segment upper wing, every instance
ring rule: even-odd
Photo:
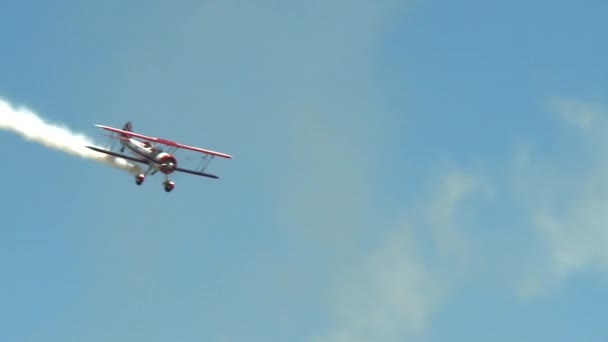
[[[94,125],[106,130],[118,133],[151,141],[175,147],[194,151],[211,155],[230,159],[234,157],[227,154],[195,147],[190,146],[178,143],[164,139],[153,137],[148,136],[136,133],[115,128],[102,125]]]

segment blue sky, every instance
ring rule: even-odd
[[[44,148],[5,131],[0,134],[4,150],[3,223],[0,228],[0,339],[8,341],[390,341],[606,341],[604,318],[607,304],[608,218],[603,207],[608,201],[607,78],[604,17],[608,3],[600,1],[512,1],[505,3],[478,1],[228,1],[110,2],[56,1],[50,5],[6,0],[0,7],[0,97],[104,142],[94,123],[118,126],[131,119],[136,131],[228,153],[236,159],[214,161],[210,168],[222,178],[218,181],[175,175],[176,191],[166,195],[157,176],[138,187],[126,172]]]

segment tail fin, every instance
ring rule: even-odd
[[[125,123],[122,129],[125,131],[127,131],[131,132],[132,130],[132,125],[131,121],[127,121],[129,122]]]

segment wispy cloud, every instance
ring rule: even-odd
[[[425,266],[424,262],[416,252],[416,242],[411,233],[408,224],[403,221],[392,233],[387,235],[382,247],[372,253],[361,263],[342,273],[336,291],[335,309],[338,323],[317,341],[393,341],[401,337],[422,333],[427,328],[431,316],[437,309],[443,298],[445,289],[443,285]]]
[[[608,141],[605,137],[605,133],[608,128],[607,113],[600,105],[577,100],[560,98],[551,101],[551,107],[559,117],[578,131],[574,137],[578,147],[570,151],[559,160],[546,160],[541,155],[529,151],[519,154],[516,181],[518,191],[529,212],[529,224],[544,245],[541,249],[549,254],[537,253],[537,260],[529,260],[533,266],[521,284],[520,294],[526,297],[546,294],[558,289],[564,281],[580,272],[608,270],[608,251],[605,247],[608,243],[608,213],[605,209],[608,198]]]
[[[444,256],[452,258],[466,258],[471,257],[470,252],[470,246],[467,238],[455,218],[459,216],[458,212],[471,196],[471,194],[478,193],[487,196],[491,196],[493,192],[492,186],[489,180],[479,175],[474,176],[457,169],[450,169],[446,174],[439,182],[433,192],[433,197],[427,204],[426,212],[428,223],[433,233],[433,238],[437,246],[439,252]],[[479,215],[476,211],[473,215]]]
[[[459,218],[458,211],[470,200],[482,194],[487,194],[487,182],[481,177],[470,175],[458,170],[453,170],[445,174],[437,183],[427,200],[414,210],[409,210],[386,233],[378,248],[373,250],[359,262],[341,272],[337,278],[335,307],[337,324],[326,334],[320,337],[317,341],[394,341],[419,336],[429,329],[433,315],[441,308],[442,303],[461,279],[460,273],[466,272],[467,237],[466,230]]]
[[[505,290],[501,282],[517,284],[515,295],[527,298],[550,293],[559,289],[563,282],[580,273],[608,270],[608,253],[605,248],[608,243],[608,213],[603,209],[608,199],[608,143],[603,134],[608,128],[605,112],[600,105],[569,99],[556,99],[549,103],[556,118],[567,124],[563,139],[577,139],[572,158],[558,158],[529,149],[520,149],[515,157],[515,174],[496,174],[489,178],[449,168],[426,194],[420,194],[419,204],[408,209],[394,226],[383,229],[384,237],[377,247],[354,261],[336,276],[334,309],[335,325],[314,341],[392,341],[423,336],[431,328],[434,315],[442,309],[445,300],[455,295],[459,286],[473,279],[483,280],[483,286],[495,286],[494,291]],[[517,210],[497,211],[491,222],[524,222],[524,226],[509,233],[533,242],[506,247],[501,242],[471,235],[484,217],[483,202],[490,195],[496,205],[516,205]],[[507,261],[501,253],[513,253],[510,247],[520,248],[514,257]],[[526,215],[514,221],[506,215],[515,213]],[[491,265],[504,269],[487,272]],[[468,267],[473,263],[481,269]],[[476,243],[489,245],[481,248]],[[501,278],[494,282],[490,277]]]
[[[557,97],[549,101],[549,107],[559,115],[559,117],[569,123],[574,125],[583,130],[588,131],[601,124],[606,125],[605,110],[600,105],[572,98]]]

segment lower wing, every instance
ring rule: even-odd
[[[177,171],[191,174],[201,176],[207,177],[215,179],[218,179],[219,177],[215,175],[197,171],[179,168],[175,168],[175,171]]]
[[[150,165],[150,162],[144,159],[141,159],[115,152],[106,150],[97,147],[89,146],[85,146],[90,149],[98,152],[103,153],[117,157],[122,158],[141,163]],[[195,175],[216,179],[220,178],[215,175],[197,171],[186,169],[176,167],[174,171],[182,172]]]
[[[90,146],[85,146],[88,148],[97,152],[103,153],[117,157],[127,159],[132,161],[141,163],[145,164],[149,164],[149,161],[142,159],[137,158],[123,154],[111,151],[110,151],[96,147]]]

